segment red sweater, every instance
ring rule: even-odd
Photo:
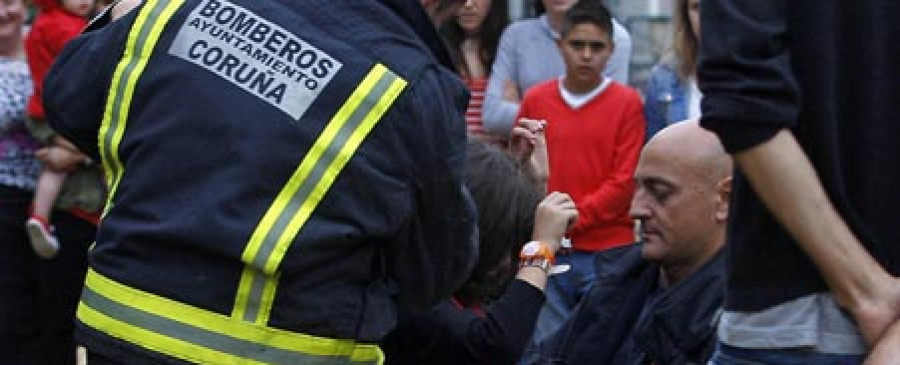
[[[521,104],[519,117],[547,120],[546,136],[549,164],[548,191],[561,191],[569,194],[576,203],[579,215],[577,223],[568,233],[575,249],[583,251],[600,251],[634,242],[633,223],[628,214],[631,199],[634,192],[633,176],[644,138],[645,123],[640,96],[633,90],[617,83],[612,83],[603,91],[578,109],[572,109],[563,99],[559,89],[559,81],[554,79],[535,86],[527,92]]]
[[[44,118],[44,112],[41,100],[42,92],[42,83],[53,62],[68,41],[76,37],[88,23],[83,17],[72,14],[62,9],[56,0],[34,1],[41,9],[25,39],[25,48],[27,60],[32,76],[34,87],[34,91],[28,101],[27,112],[30,117]]]

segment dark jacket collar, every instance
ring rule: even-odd
[[[637,324],[634,335],[637,346],[652,359],[660,363],[673,364],[683,364],[689,362],[704,362],[712,348],[714,334],[724,295],[725,276],[724,271],[724,250],[721,250],[700,268],[666,291],[655,304],[651,315],[645,317]]]
[[[631,359],[640,357],[623,348],[633,330],[634,324],[648,295],[654,290],[658,281],[658,266],[641,258],[641,244],[633,244],[604,251],[596,255],[595,268],[597,275],[596,281],[587,295],[582,300],[564,326],[549,340],[545,343],[542,356],[546,363],[559,364],[632,364]]]
[[[594,363],[615,365],[645,363],[649,358],[660,364],[685,364],[707,358],[714,342],[714,324],[723,300],[724,280],[724,255],[721,251],[700,268],[653,300],[644,321],[639,320],[647,300],[658,287],[660,265],[643,260],[641,243],[605,251],[597,254],[596,265],[597,279],[595,284],[560,331],[541,346],[541,363],[566,364]],[[634,341],[629,341],[628,336],[633,336]]]

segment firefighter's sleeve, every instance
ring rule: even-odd
[[[43,99],[46,118],[55,131],[74,143],[78,148],[96,160],[99,160],[97,138],[102,119],[107,96],[116,64],[121,57],[130,25],[135,15],[132,14],[114,22],[100,26],[94,23],[88,27],[85,34],[68,42],[45,77]]]
[[[409,87],[401,105],[402,118],[399,139],[410,155],[406,157],[410,163],[413,185],[410,190],[413,212],[412,217],[399,234],[388,254],[388,272],[399,288],[398,294],[401,310],[418,310],[425,309],[439,300],[448,298],[468,277],[477,259],[477,244],[476,211],[470,195],[463,184],[466,137],[463,116],[468,94],[458,81],[452,80],[449,74],[436,68],[424,71]]]

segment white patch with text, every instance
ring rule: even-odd
[[[202,67],[274,106],[298,120],[315,100],[343,65],[339,61],[276,24],[242,7],[225,0],[204,0],[192,12],[183,24],[169,50],[170,54]]]

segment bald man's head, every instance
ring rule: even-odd
[[[682,163],[687,164],[688,169],[705,175],[710,183],[716,184],[721,180],[730,176],[732,172],[732,159],[724,150],[717,137],[712,133],[702,128],[697,120],[687,120],[682,122],[673,124],[657,133],[645,146],[642,155],[649,153],[659,154],[673,163]]]
[[[720,249],[723,242],[727,217],[732,165],[731,159],[724,151],[715,135],[701,128],[696,120],[673,124],[658,133],[644,147],[635,174],[636,189],[630,212],[632,217],[641,221],[641,239],[644,244],[643,255],[649,260],[660,262],[665,273],[675,281],[688,274],[701,265]]]

